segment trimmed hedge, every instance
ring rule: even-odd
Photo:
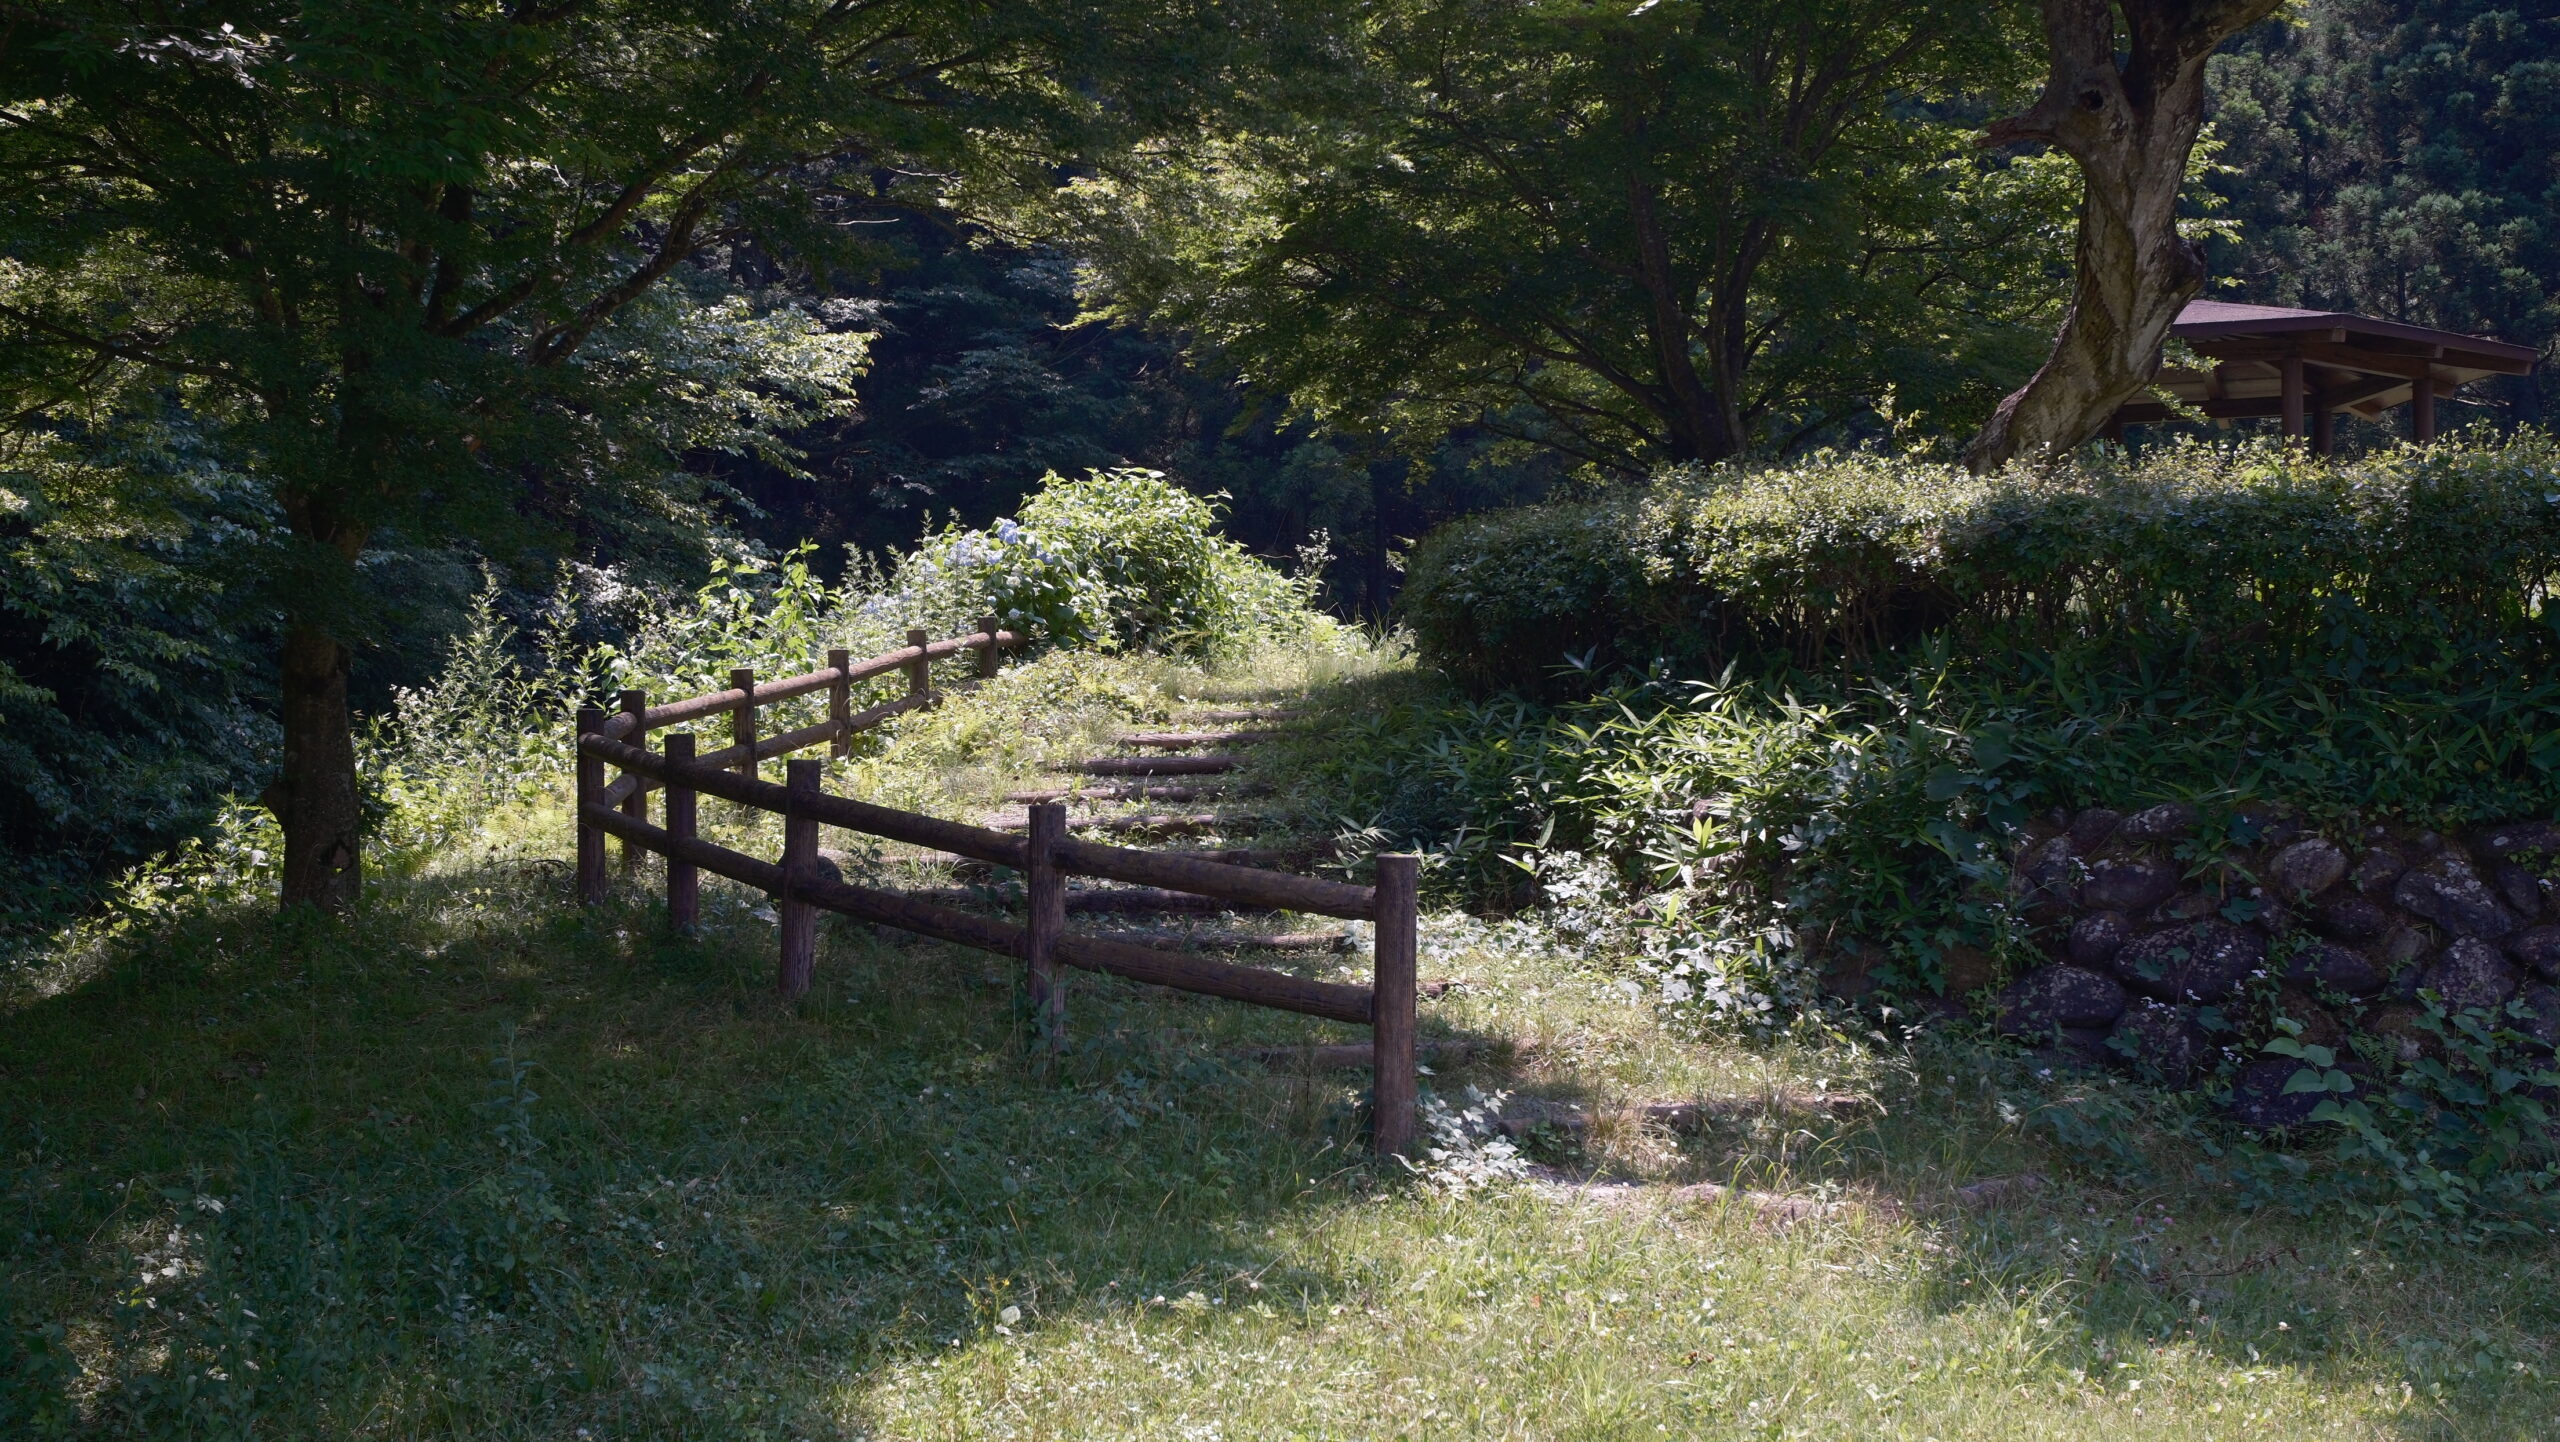
[[[2354,664],[2358,646],[2376,637],[2508,631],[2536,621],[2547,585],[2560,573],[2560,448],[2537,432],[2500,444],[2447,443],[2332,464],[2263,444],[2232,448],[2187,444],[2148,453],[2137,462],[1976,477],[1950,467],[1874,455],[1822,456],[1790,467],[1686,469],[1605,499],[1483,514],[1442,527],[1415,550],[1401,607],[1427,661],[1477,687],[1549,691],[1561,673],[1664,667],[1695,675],[1744,664],[1851,665],[1933,631],[2046,648],[2163,640],[2200,655],[2238,651]]]

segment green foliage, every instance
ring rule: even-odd
[[[69,1394],[82,1369],[67,1343],[66,1330],[58,1323],[25,1324],[0,1322],[7,1330],[0,1333],[0,1426],[8,1427],[16,1437],[43,1438],[72,1436],[77,1419],[76,1409]]]
[[[23,434],[184,407],[214,457],[267,483],[276,510],[255,577],[281,616],[285,776],[267,789],[286,825],[291,899],[342,906],[361,883],[346,687],[354,649],[379,641],[409,598],[385,556],[464,543],[511,562],[535,547],[699,557],[707,483],[683,464],[713,451],[797,464],[787,432],[854,417],[851,386],[868,345],[859,311],[769,285],[787,267],[858,271],[881,257],[862,241],[869,212],[941,208],[960,186],[1045,181],[1046,168],[1210,104],[1259,44],[1261,12],[1240,3],[1181,10],[1060,0],[1035,3],[619,0],[604,5],[475,7],[402,0],[319,6],[268,0],[225,6],[219,25],[190,11],[140,16],[112,0],[66,0],[13,19],[0,75],[0,412]]]
[[[0,898],[0,925],[78,900],[87,878],[174,843],[203,823],[220,793],[249,784],[273,742],[273,726],[256,703],[266,677],[251,655],[273,622],[242,582],[272,556],[273,502],[269,487],[209,455],[194,429],[178,419],[0,439],[0,846],[20,883]]]
[[[1835,935],[1883,946],[1893,960],[1885,982],[1932,990],[1948,946],[2014,949],[2002,861],[2014,827],[2049,808],[2196,800],[2217,816],[2275,801],[2335,819],[2394,815],[2444,827],[2560,812],[2560,698],[2537,622],[2493,643],[2449,644],[2433,610],[2419,610],[2408,634],[2360,631],[2331,653],[2304,637],[2305,654],[2133,644],[2143,631],[2055,649],[1939,638],[1826,671],[1730,672],[1715,682],[1635,681],[1574,672],[1586,695],[1543,705],[1515,697],[1469,700],[1428,691],[1350,710],[1300,760],[1327,781],[1318,804],[1330,814],[1435,848],[1461,890],[1510,899],[1523,895],[1522,860],[1554,903],[1553,880],[1592,857],[1609,879],[1577,908],[1645,916],[1600,949],[1729,980],[1701,992],[1807,999],[1823,943]],[[2482,588],[2482,578],[2418,557],[2401,570],[2376,557],[2373,572]],[[2493,514],[2472,538],[2474,553],[2533,544]]]
[[[1784,450],[1840,428],[1961,427],[2034,366],[2068,283],[2061,259],[2076,190],[2067,161],[1986,159],[1971,142],[1981,108],[2013,100],[2037,47],[2010,6],[1673,0],[1612,11],[1548,0],[1418,0],[1368,9],[1327,82],[1288,94],[1289,115],[1200,144],[1154,150],[1069,192],[1068,208],[1118,313],[1166,322],[1218,344],[1251,382],[1318,416],[1400,429],[1427,446],[1454,428],[1476,426],[1612,474],[1767,447]]]
[[[491,812],[527,802],[565,766],[569,713],[601,670],[621,657],[612,647],[581,653],[555,633],[529,646],[498,612],[498,588],[492,578],[473,601],[465,629],[452,640],[436,676],[417,688],[395,688],[387,713],[369,719],[359,738],[359,765],[369,803],[370,837],[386,867],[413,868],[473,835]],[[681,627],[698,615],[670,607],[659,613]]]
[[[2560,812],[2560,645],[2541,593],[2560,568],[2560,468],[2550,441],[2529,433],[2506,445],[2447,445],[2331,467],[2264,449],[2179,448],[2127,465],[1977,478],[1910,460],[1855,455],[1791,467],[1678,472],[1637,493],[1472,519],[1435,534],[1416,554],[1406,604],[1425,657],[1467,681],[1536,683],[1550,701],[1434,702],[1376,721],[1359,754],[1330,764],[1335,811],[1441,847],[1467,886],[1517,894],[1494,859],[1512,852],[1543,882],[1596,858],[1640,919],[1607,945],[1718,1015],[1781,1014],[1812,999],[1815,968],[1849,942],[1883,951],[1874,979],[1902,995],[1935,990],[1951,946],[2016,953],[2003,858],[2020,823],[2050,808],[2194,800],[2216,816],[2271,802],[2338,819],[2387,815],[2442,827]]]
[[[1279,574],[1214,533],[1215,511],[1152,472],[1119,472],[1053,485],[1024,509],[1070,541],[1054,550],[1009,518],[984,531],[944,530],[885,574],[858,564],[839,587],[817,577],[805,548],[770,562],[750,557],[716,558],[708,581],[686,594],[591,573],[548,600],[537,635],[525,637],[501,615],[495,580],[484,587],[431,682],[394,691],[392,708],[366,726],[358,755],[370,805],[370,837],[388,867],[414,870],[472,836],[490,813],[529,802],[565,774],[569,720],[574,710],[636,689],[657,703],[725,688],[734,667],[771,679],[804,673],[837,647],[863,658],[901,647],[910,627],[945,636],[972,629],[991,612],[1045,645],[1106,650],[1155,646],[1194,655],[1234,655],[1269,642],[1327,642],[1341,629],[1306,608],[1307,585]],[[272,835],[235,818],[219,834],[136,875],[120,891],[117,912],[148,911],[141,896],[177,885],[226,888],[208,869],[257,853],[243,878],[271,880]],[[823,695],[767,709],[768,729],[788,729],[820,718]],[[896,672],[857,692],[857,708],[904,688]],[[1066,709],[1061,695],[1044,690],[1018,703]],[[580,635],[601,625],[618,639],[588,643]]]
[[[2013,946],[1995,844],[1999,826],[2021,821],[2031,787],[2015,774],[1979,783],[1968,773],[2007,770],[2010,760],[1933,699],[1899,693],[1817,704],[1730,679],[1711,683],[1629,683],[1556,707],[1422,695],[1362,705],[1331,721],[1291,759],[1313,794],[1310,804],[1435,855],[1440,884],[1484,898],[1540,901],[1546,923],[1595,956],[1629,968],[1661,1002],[1703,1018],[1760,1029],[1782,1028],[1816,1001],[1811,959],[1832,931],[1892,946],[1910,991],[1928,991],[1948,945]]]
[[[463,532],[505,542],[531,517],[642,525],[684,450],[777,448],[779,432],[846,408],[864,337],[809,306],[747,296],[692,260],[753,230],[750,212],[783,187],[774,148],[901,107],[899,89],[828,81],[854,35],[805,4],[740,14],[709,47],[681,8],[623,3],[605,13],[493,12],[457,18],[444,7],[386,0],[317,10],[283,3],[232,7],[219,31],[135,22],[115,5],[57,5],[0,70],[18,116],[0,130],[12,167],[5,319],[12,345],[0,382],[21,425],[48,414],[110,414],[174,392],[223,460],[271,480],[296,553],[262,570],[286,601],[354,642],[372,633],[352,566],[365,549]],[[526,505],[523,467],[575,466],[583,496]],[[596,84],[595,60],[613,54],[616,82]],[[936,41],[917,34],[910,59],[926,60]],[[760,92],[756,104],[729,103],[742,83]],[[926,144],[962,145],[949,126]],[[799,69],[769,70],[788,51]]]
[[[1009,517],[1000,517],[991,527],[964,531],[954,523],[903,562],[897,577],[928,613],[996,617],[1007,627],[1069,645],[1116,644],[1111,592],[1100,577],[1048,546],[1038,534]]]
[[[1119,468],[1071,481],[1053,477],[1022,507],[1021,522],[1069,568],[1099,585],[1113,638],[1123,646],[1205,655],[1251,645],[1256,639],[1303,623],[1309,598],[1304,590],[1218,533],[1218,511],[1212,503],[1172,484],[1158,471]]]
[[[1061,644],[1160,651],[1193,656],[1235,654],[1266,640],[1326,626],[1310,610],[1322,563],[1292,581],[1220,534],[1217,506],[1152,470],[1119,467],[1072,480],[1050,475],[1013,517],[976,531],[950,526],[901,563],[891,583],[899,610],[961,626],[991,613]]]
[[[2451,1012],[2431,993],[2418,1023],[2428,1041],[2415,1057],[2402,1058],[2388,1039],[2362,1035],[2351,1053],[2281,1035],[2264,1050],[2303,1062],[2285,1090],[2324,1096],[2309,1117],[2326,1140],[2329,1166],[2315,1168],[2293,1155],[2243,1143],[2211,1175],[2230,1181],[2248,1204],[2284,1206],[2306,1213],[2334,1206],[2383,1231],[2405,1237],[2447,1237],[2476,1243],[2496,1236],[2537,1235],[2552,1223],[2560,1163],[2551,1143],[2552,1114],[2546,1103],[2560,1088],[2548,1045],[2526,1032],[2533,1019],[2521,1000],[2496,1013],[2474,1008]]]
[[[357,739],[368,836],[383,867],[412,870],[472,836],[491,812],[527,802],[564,774],[568,721],[579,704],[610,704],[628,688],[659,702],[725,688],[736,666],[776,679],[814,669],[834,647],[864,658],[897,648],[913,626],[943,637],[972,629],[991,612],[1044,645],[1236,656],[1271,643],[1330,645],[1344,629],[1308,608],[1312,578],[1288,579],[1215,533],[1215,510],[1151,472],[1118,472],[1056,485],[1025,510],[1068,537],[1072,551],[1045,547],[1028,527],[1007,519],[984,531],[945,530],[888,572],[857,563],[837,587],[818,578],[805,547],[773,561],[744,555],[715,557],[708,580],[689,592],[632,582],[617,573],[574,568],[526,636],[506,618],[496,577],[487,578],[429,681],[392,688],[389,707],[365,723]],[[95,900],[107,926],[152,913],[172,890],[246,896],[272,888],[280,839],[266,816],[222,795],[239,773],[211,768],[208,752],[180,745],[172,759],[125,782],[135,787],[182,774],[177,764],[206,766],[208,779],[183,811],[160,793],[167,831],[199,834],[110,884],[71,885],[85,856],[65,858],[60,893],[12,898],[30,935],[53,913]],[[773,708],[766,725],[787,728],[819,719],[823,695]],[[70,821],[131,842],[153,830],[75,814]],[[905,684],[897,673],[875,680],[856,706],[887,698]],[[173,641],[163,664],[200,663],[194,643]],[[6,740],[37,756],[45,731]],[[112,635],[140,641],[129,614]],[[13,579],[39,582],[50,573],[34,565]],[[85,553],[57,545],[50,566]],[[92,761],[119,756],[92,738]],[[252,745],[225,731],[216,736],[242,752]]]
[[[1090,269],[1075,253],[925,216],[907,216],[870,228],[900,255],[838,305],[860,329],[875,331],[860,384],[861,414],[792,433],[798,458],[787,466],[755,457],[712,456],[709,468],[750,503],[733,524],[775,551],[813,540],[822,556],[849,546],[871,553],[909,548],[937,514],[969,527],[1012,515],[1045,477],[1136,463],[1163,469],[1200,496],[1229,496],[1222,527],[1257,555],[1284,556],[1323,537],[1333,544],[1325,601],[1338,611],[1385,615],[1396,579],[1389,555],[1442,519],[1492,505],[1537,500],[1563,468],[1554,456],[1497,454],[1489,438],[1471,431],[1398,449],[1379,436],[1304,423],[1243,390],[1225,363],[1206,355],[1186,359],[1179,336],[1144,331],[1085,310],[1077,291]]]
[[[2358,681],[2438,651],[2497,673],[2518,655],[2463,656],[2466,647],[2540,646],[2550,633],[2535,622],[2540,586],[2560,569],[2560,447],[2534,433],[2507,443],[2388,451],[2335,467],[2265,445],[2226,449],[2187,445],[2045,475],[2018,469],[1978,478],[1939,464],[1862,453],[1786,466],[1675,470],[1640,491],[1460,521],[1416,550],[1404,604],[1425,658],[1479,684],[1534,686],[1560,664],[1604,671],[1663,662],[1693,675],[1728,663],[1860,666],[1899,645],[1941,630],[1977,650],[2090,648],[2123,664],[2178,651],[2180,668],[2237,675],[2269,657]]]

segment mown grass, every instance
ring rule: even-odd
[[[2194,1160],[2139,1097],[1941,1038],[1887,1046],[1812,1033],[1756,1045],[1675,1036],[1584,961],[1465,917],[1435,917],[1426,971],[1460,984],[1424,1007],[1427,1031],[1486,1042],[1481,1058],[1430,1080],[1580,1099],[1600,1118],[1587,1145],[1537,1144],[1561,1174],[1628,1186],[1509,1183],[1456,1194],[1360,1155],[1356,1075],[1265,1070],[1238,1049],[1356,1031],[1077,976],[1069,1054],[1046,1060],[1021,1046],[1010,963],[829,922],[815,994],[798,1006],[771,997],[772,929],[755,899],[715,885],[698,940],[665,936],[644,873],[599,910],[567,904],[557,809],[494,817],[481,848],[385,886],[348,922],[278,921],[249,910],[197,912],[104,944],[66,984],[0,1014],[0,1276],[14,1354],[0,1360],[0,1415],[16,1433],[228,1437],[1226,1437],[2531,1438],[2559,1432],[2552,1246],[2396,1252],[2323,1224],[2236,1213],[2194,1182],[2104,1183],[2108,1126],[2171,1177]],[[1819,1085],[1875,1096],[1881,1110],[1841,1119],[1748,1105],[1694,1139],[1647,1132],[1623,1104],[1677,1098],[1770,1098]],[[1701,1179],[1872,1203],[1780,1229],[1740,1206],[1677,1201],[1670,1185]],[[1930,1207],[1955,1184],[2030,1171],[2053,1180],[2022,1207],[1980,1212]],[[987,754],[923,729],[896,744],[960,758]],[[1140,699],[1214,690],[1189,674],[1137,689]],[[980,797],[1011,768],[994,764],[953,788]]]

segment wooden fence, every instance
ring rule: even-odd
[[[626,868],[650,851],[665,857],[669,924],[689,931],[699,919],[699,875],[707,870],[765,892],[776,901],[780,935],[779,990],[788,997],[806,993],[814,964],[816,912],[824,910],[1025,961],[1036,1026],[1053,1047],[1064,1038],[1063,966],[1371,1027],[1375,1148],[1381,1154],[1410,1154],[1414,1132],[1418,857],[1382,854],[1375,886],[1361,886],[1238,865],[1079,841],[1068,837],[1064,805],[1034,805],[1022,837],[824,793],[818,759],[789,760],[786,786],[759,779],[758,762],[825,743],[841,757],[855,733],[939,700],[930,672],[932,660],[974,651],[980,678],[994,674],[1003,651],[1022,640],[989,620],[973,634],[936,642],[913,630],[901,650],[858,662],[836,649],[823,669],[777,681],[758,681],[750,669],[732,671],[729,689],[654,707],[637,691],[622,693],[617,713],[585,707],[577,718],[577,888],[583,904],[600,903],[607,891],[606,834],[621,838]],[[1374,922],[1372,985],[1324,982],[1066,930],[1065,879],[1073,875],[1206,896],[1241,906],[1284,909]],[[831,826],[1014,869],[1025,877],[1026,917],[1019,925],[831,877],[820,868],[819,828]],[[770,862],[716,845],[697,835],[697,797],[706,794],[785,817],[782,856]],[[758,708],[822,691],[829,695],[826,721],[770,736],[760,735]],[[723,715],[729,717],[730,745],[699,753],[691,730],[671,731],[657,753],[647,749],[651,732]],[[906,694],[857,712],[850,707],[855,682],[904,670]],[[648,795],[663,793],[663,826],[650,823]]]

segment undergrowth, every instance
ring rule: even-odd
[[[1308,744],[1289,764],[1325,780],[1306,801],[1352,833],[1431,848],[1448,894],[1495,907],[1539,906],[1666,1006],[1704,1026],[1766,1031],[1822,1011],[1825,968],[1850,955],[1885,1006],[1864,1024],[1905,1025],[2045,957],[2012,905],[2009,858],[2028,819],[2181,801],[2202,817],[2195,865],[2279,811],[2349,839],[2376,822],[2444,832],[2560,813],[2560,612],[2545,601],[2560,564],[2560,467],[2549,439],[2531,433],[2502,444],[2445,444],[2332,465],[2265,448],[2183,447],[2056,472],[1980,477],[1872,454],[1670,475],[1628,495],[1459,522],[1418,551],[1407,605],[1425,657],[1476,694],[1419,681],[1389,685],[1328,725],[1360,745]],[[2499,1018],[2438,1018],[2456,1063],[2387,1061],[2383,1095],[2322,1113],[2323,1165],[2237,1137],[2230,1169],[2264,1202],[2461,1235],[2545,1224],[2556,1180],[2543,1096],[2549,1046]],[[2462,1061],[2464,1025],[2485,1026],[2478,1055]],[[1525,679],[1539,684],[1487,697],[1483,683]]]

